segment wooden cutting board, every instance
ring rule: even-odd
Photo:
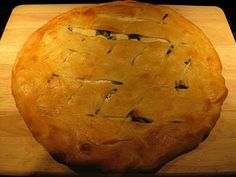
[[[16,7],[12,12],[1,40],[0,43],[0,175],[37,175],[41,174],[54,175],[76,175],[73,171],[53,160],[43,148],[43,147],[34,140],[17,110],[11,92],[11,70],[17,53],[31,33],[43,25],[50,19],[61,13],[81,5],[71,5],[24,5]],[[209,38],[215,47],[221,59],[223,66],[223,74],[226,80],[226,84],[229,90],[229,93],[223,107],[221,116],[216,126],[208,138],[196,149],[179,157],[167,164],[157,173],[158,175],[167,174],[173,175],[176,174],[198,174],[202,175],[209,174],[227,174],[231,173],[236,174],[236,48],[234,39],[224,14],[220,8],[207,6],[170,6],[173,8],[202,29]]]

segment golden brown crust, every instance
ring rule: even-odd
[[[221,66],[219,58],[210,42],[200,30],[186,19],[169,8],[131,1],[122,1],[81,7],[72,10],[55,18],[31,35],[19,54],[12,75],[12,88],[17,106],[30,130],[35,137],[54,157],[67,164],[79,166],[83,165],[94,166],[104,171],[118,171],[133,170],[146,171],[159,167],[176,156],[193,148],[199,144],[214,126],[220,114],[222,104],[227,94],[227,90],[221,72]]]

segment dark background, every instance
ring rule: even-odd
[[[155,4],[171,4],[190,5],[217,6],[223,9],[225,13],[229,23],[235,39],[236,37],[236,5],[233,5],[233,2],[229,0],[158,0],[154,1],[148,0],[141,0],[139,1],[147,2]],[[27,4],[59,4],[64,3],[62,4],[71,3],[93,3],[108,2],[108,0],[99,1],[97,0],[92,1],[90,0],[61,0],[0,0],[0,36],[1,36],[4,29],[7,21],[13,8],[18,5]]]

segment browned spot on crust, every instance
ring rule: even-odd
[[[91,8],[88,9],[83,12],[82,11],[82,15],[89,16],[96,16],[96,12]]]
[[[54,73],[53,72],[49,78],[48,77],[47,83],[48,83],[52,82],[55,77],[59,77],[59,75]]]
[[[91,144],[87,143],[83,143],[85,144],[81,144],[80,147],[80,151],[86,153],[86,154],[90,154],[92,149],[92,148]]]

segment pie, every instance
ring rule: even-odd
[[[224,79],[221,73],[222,67],[218,55],[210,42],[200,29],[175,11],[162,5],[154,5],[133,1],[116,1],[107,3],[81,6],[54,18],[31,35],[19,53],[12,74],[12,88],[17,107],[33,136],[58,161],[73,167],[91,167],[105,172],[144,171],[150,171],[159,168],[177,156],[194,148],[205,139],[218,120],[223,102],[227,94],[227,90]]]

